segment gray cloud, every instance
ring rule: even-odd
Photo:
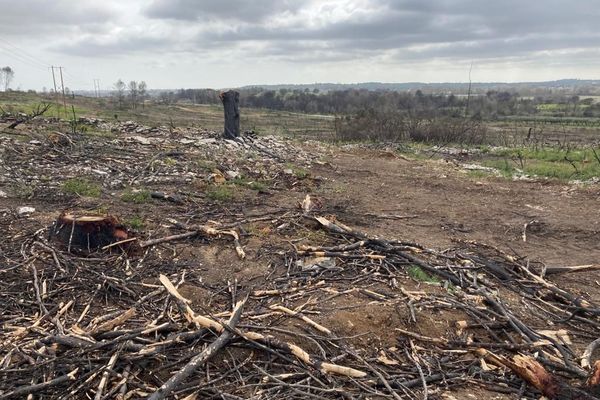
[[[269,17],[280,13],[291,12],[297,10],[303,2],[291,0],[256,0],[252,1],[242,0],[223,1],[205,0],[155,0],[142,11],[147,17],[158,19],[169,19],[189,21],[206,19],[233,20],[255,22],[259,22],[263,21]]]
[[[223,76],[221,60],[237,59],[249,66],[256,66],[253,76],[264,76],[265,82],[272,78],[275,69],[282,76],[303,67],[305,75],[320,72],[312,80],[328,80],[339,75],[336,66],[356,65],[366,76],[371,71],[412,71],[416,74],[432,65],[438,65],[452,75],[452,65],[467,65],[472,61],[491,71],[500,64],[499,74],[509,69],[528,72],[531,79],[541,67],[551,66],[557,70],[589,73],[600,61],[600,32],[597,27],[600,13],[596,0],[497,0],[492,2],[477,0],[239,0],[224,1],[204,0],[102,0],[57,0],[50,2],[39,0],[0,0],[0,55],[17,57],[13,48],[1,41],[4,38],[38,56],[48,63],[63,62],[61,57],[70,57],[74,64],[86,62],[88,66],[109,65],[110,70],[118,68],[105,60],[118,60],[119,68],[136,71],[132,58],[147,65],[176,65],[180,72],[176,78],[193,75],[199,64],[206,67],[203,76]],[[372,80],[385,79],[373,75]]]
[[[26,35],[35,36],[48,31],[63,32],[67,30],[75,30],[82,26],[88,26],[94,28],[110,22],[116,16],[113,10],[102,2],[58,0],[51,2],[36,0],[0,0],[0,34],[9,35]]]

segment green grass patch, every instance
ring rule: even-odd
[[[219,186],[211,186],[206,189],[206,197],[210,200],[217,202],[226,202],[232,200],[234,197],[234,193],[233,189],[229,186],[225,185],[221,185]]]
[[[139,230],[143,229],[145,225],[144,222],[143,218],[137,215],[135,215],[125,221],[126,226],[130,227],[130,228],[135,230]]]
[[[287,168],[292,170],[292,174],[297,178],[299,179],[303,179],[307,178],[310,174],[310,172],[303,168],[297,166],[293,164],[288,163],[286,166]]]
[[[469,170],[466,175],[472,178],[486,178],[492,175],[492,172],[483,170]]]
[[[513,176],[519,168],[524,174],[562,180],[588,180],[596,177],[600,177],[600,164],[591,149],[581,149],[569,150],[554,148],[543,148],[539,149],[523,148],[513,148],[509,149],[498,149],[491,153],[498,158],[483,161],[482,164],[486,166],[498,169],[504,176],[509,177]]]
[[[420,267],[416,265],[412,265],[408,267],[407,272],[411,278],[420,282],[435,284],[440,284],[441,280],[435,276],[431,275],[425,271]]]
[[[257,191],[263,191],[267,190],[268,187],[266,183],[259,181],[252,181],[246,178],[242,177],[238,177],[230,181],[233,185],[241,186],[250,188],[251,189]]]
[[[257,191],[262,192],[266,191],[268,187],[266,183],[258,181],[254,181],[249,184],[249,187],[253,190]]]
[[[63,191],[68,194],[71,194],[86,197],[100,197],[101,193],[101,186],[87,179],[83,178],[73,178],[68,180],[63,183]]]
[[[175,159],[168,157],[164,159],[163,162],[166,166],[174,166],[178,163],[177,162]]]
[[[493,159],[491,160],[485,160],[482,165],[493,168],[497,169],[504,177],[512,177],[515,172],[516,174],[516,168],[514,164],[511,160],[505,159]]]
[[[132,203],[141,204],[149,202],[151,199],[151,195],[149,191],[144,189],[139,190],[135,190],[129,189],[122,193],[121,198],[124,202],[128,202]]]

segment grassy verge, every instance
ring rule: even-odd
[[[496,168],[506,177],[511,177],[519,173],[563,180],[587,180],[600,177],[600,155],[599,151],[594,152],[591,148],[585,149],[568,150],[556,148],[533,149],[529,148],[513,148],[509,149],[498,149],[490,152],[490,158],[481,162],[485,166]]]

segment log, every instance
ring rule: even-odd
[[[234,139],[240,136],[240,124],[239,101],[239,92],[231,90],[219,94],[224,107],[224,137],[227,139]]]

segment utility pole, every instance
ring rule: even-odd
[[[100,79],[94,79],[94,85],[95,97],[97,98],[101,97],[99,96],[100,88]]]
[[[63,102],[65,113],[66,116],[68,113],[66,104],[65,89],[62,72],[63,66],[59,67],[58,68],[60,72],[60,76],[62,89]]]
[[[58,99],[58,94],[57,90],[56,81],[54,70],[55,66],[51,66],[52,71],[52,75],[54,87],[54,92],[57,109],[57,114],[59,119],[60,117],[60,109]]]

